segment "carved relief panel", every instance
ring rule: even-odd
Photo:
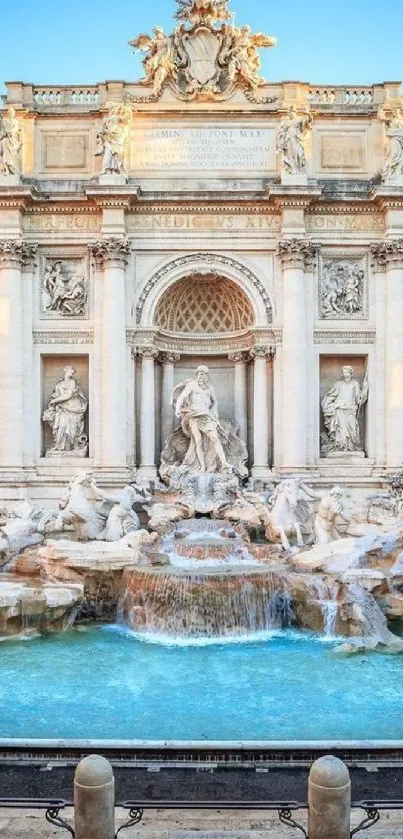
[[[362,319],[368,316],[367,288],[368,284],[368,261],[365,255],[346,256],[342,255],[327,257],[323,253],[320,262],[318,297],[319,315],[320,319],[341,320]]]
[[[89,270],[89,261],[87,256],[81,253],[63,252],[54,249],[43,254],[40,263],[40,316],[44,318],[62,318],[83,319],[89,317],[89,291],[90,287]]]

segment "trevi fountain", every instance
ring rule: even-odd
[[[228,0],[178,0],[172,35],[158,26],[128,43],[143,54],[144,76],[138,83],[114,81],[78,87],[8,83],[0,118],[0,601],[1,739],[240,740],[269,741],[358,739],[403,740],[401,671],[403,647],[403,333],[401,311],[403,279],[403,104],[399,83],[347,87],[268,82],[261,76],[259,49],[276,46],[276,39],[236,23]]]

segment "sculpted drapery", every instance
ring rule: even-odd
[[[353,379],[353,368],[345,365],[342,369],[343,378],[336,382],[324,397],[322,401],[322,406],[324,421],[328,436],[327,447],[329,451],[351,452],[362,451],[359,424],[359,411],[368,398],[368,384],[366,378],[361,389],[357,380]]]
[[[74,377],[75,371],[73,367],[65,367],[64,376],[56,385],[51,398],[43,415],[43,420],[51,426],[55,445],[46,454],[59,453],[86,454],[87,445],[86,436],[84,442],[84,420],[88,405],[87,399]]]
[[[182,389],[176,403],[176,415],[181,421],[183,433],[190,439],[189,447],[184,459],[183,464],[189,471],[214,472],[224,468],[229,468],[222,445],[219,438],[219,422],[217,401],[213,387],[209,383],[207,366],[200,366],[196,371],[196,378],[177,387]]]

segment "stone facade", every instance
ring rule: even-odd
[[[312,86],[299,81],[272,85],[257,74],[258,47],[273,46],[275,40],[226,23],[227,3],[201,5],[190,0],[179,5],[178,24],[170,37],[157,28],[153,37],[143,36],[132,43],[145,52],[145,79],[138,83],[110,82],[85,88],[8,83],[1,123],[0,156],[0,498],[12,501],[25,496],[50,503],[59,497],[60,488],[83,463],[94,469],[101,485],[122,485],[135,475],[156,478],[164,442],[174,423],[169,393],[200,364],[208,364],[223,416],[235,424],[247,445],[251,475],[265,479],[300,473],[316,484],[336,482],[369,489],[403,463],[403,332],[401,310],[403,280],[403,103],[398,82],[364,87]],[[342,367],[352,366],[357,394],[368,393],[354,405],[357,451],[328,451],[324,442],[323,396],[339,381]],[[52,444],[44,413],[65,368],[73,368],[77,392],[87,409],[80,426],[82,442],[72,440],[58,458],[45,456]],[[182,70],[178,72],[175,55],[182,55]]]

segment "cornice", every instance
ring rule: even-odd
[[[391,185],[381,184],[373,187],[373,188],[370,194],[372,200],[377,203],[381,207],[386,209],[393,208],[403,208],[403,185]]]
[[[265,347],[268,351],[281,341],[281,337],[275,333],[279,331],[263,328],[250,329],[242,333],[230,334],[207,334],[203,336],[198,335],[172,334],[151,328],[139,329],[131,328],[126,330],[126,342],[141,355],[153,348],[155,357],[160,353],[176,353],[192,355],[197,352],[206,355],[214,355],[231,353],[248,352]]]
[[[309,215],[324,214],[342,215],[355,214],[375,215],[379,214],[379,208],[372,203],[363,203],[359,202],[355,203],[346,203],[341,202],[337,204],[329,203],[324,201],[316,203],[310,206],[309,211]]]
[[[301,186],[295,185],[270,184],[267,188],[266,194],[269,199],[273,201],[275,205],[281,208],[294,207],[303,209],[309,207],[313,202],[317,202],[323,194],[323,187],[316,184],[312,185],[305,185]]]
[[[376,331],[372,329],[356,331],[351,330],[339,331],[326,330],[319,329],[314,331],[314,344],[374,344],[376,339]]]
[[[77,206],[73,205],[53,204],[46,203],[33,205],[27,208],[27,212],[30,214],[47,214],[51,215],[58,214],[91,214],[95,215],[99,214],[99,208],[91,204],[81,204]]]
[[[259,199],[252,203],[247,202],[243,203],[219,203],[201,204],[196,201],[192,201],[158,202],[142,203],[130,208],[130,214],[181,214],[188,212],[197,215],[232,214],[237,215],[249,214],[270,215],[276,214],[280,216],[280,212],[274,205],[270,207],[266,202],[259,203]]]
[[[92,185],[88,188],[84,188],[85,195],[101,209],[105,208],[120,208],[129,209],[133,203],[137,202],[141,192],[140,188],[137,184],[131,186],[127,184],[123,186],[118,185],[107,187],[103,185],[96,186]]]

